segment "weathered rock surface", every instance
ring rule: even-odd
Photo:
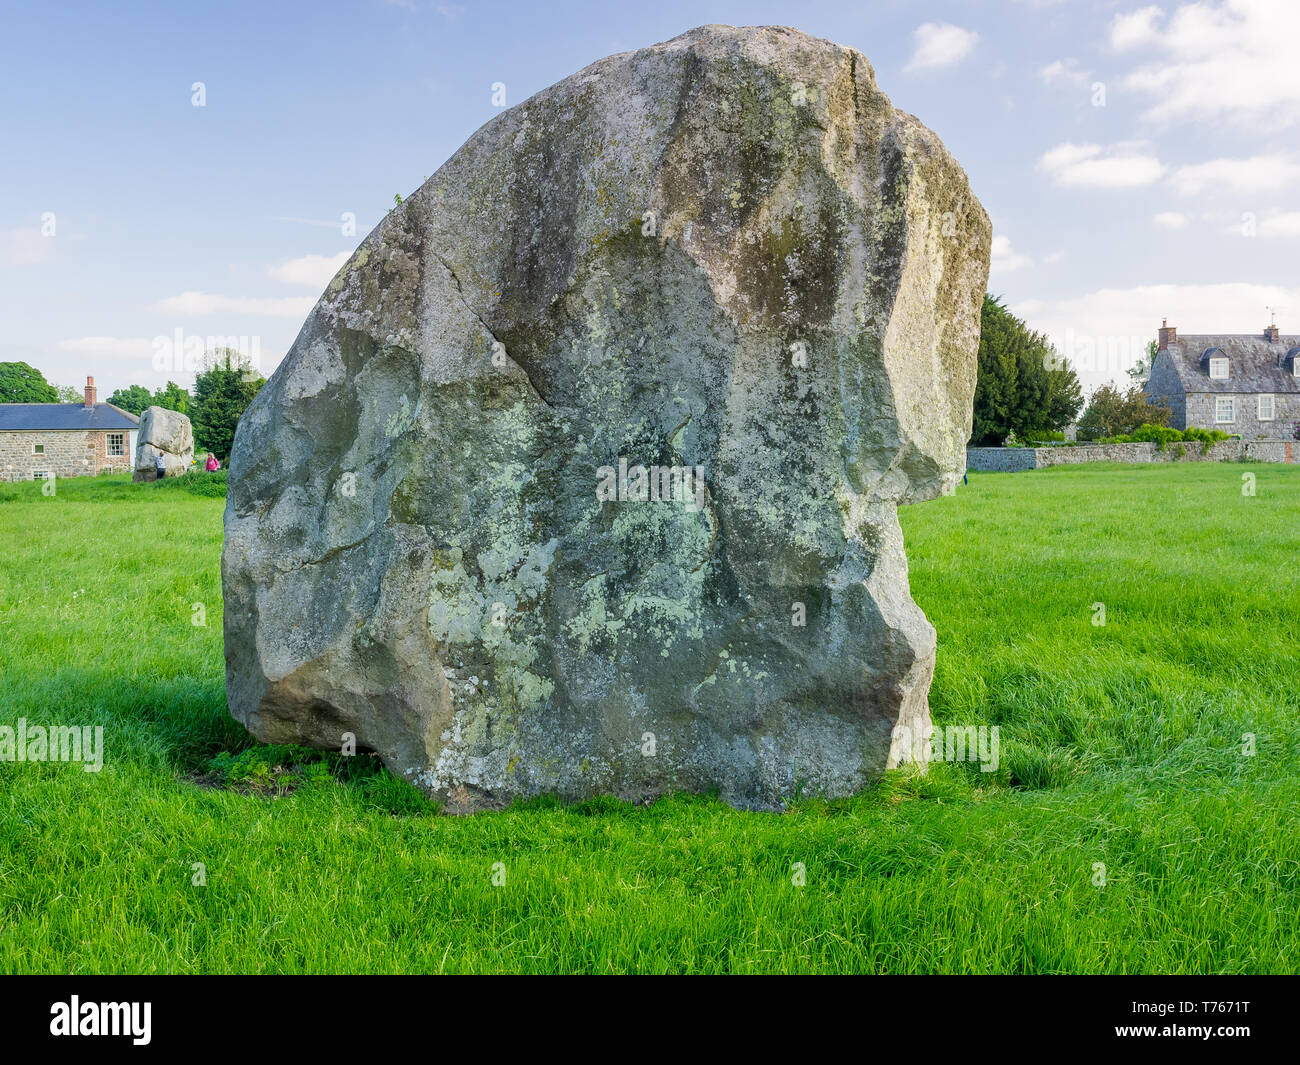
[[[925,727],[936,634],[911,598],[896,506],[950,492],[964,470],[991,228],[962,171],[932,132],[888,103],[861,53],[787,29],[707,26],[651,48],[604,59],[493,119],[374,230],[327,288],[287,357],[241,420],[232,456],[223,567],[228,700],[233,714],[262,740],[341,747],[348,732],[398,774],[462,810],[538,793],[639,796],[714,789],[732,804],[773,808],[797,793],[850,794],[911,751],[890,741],[896,725]],[[701,469],[676,500],[640,502],[637,465]]]
[[[150,406],[143,412],[140,421],[133,477],[136,482],[156,479],[156,461],[159,454],[163,454],[165,465],[165,477],[178,476],[188,471],[193,461],[194,441],[191,423],[187,415],[158,406]]]

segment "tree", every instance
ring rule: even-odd
[[[84,391],[72,385],[56,385],[55,389],[58,403],[84,403]]]
[[[165,388],[160,388],[153,395],[151,404],[182,413],[186,413],[192,398],[189,392],[169,379]]]
[[[1158,350],[1157,342],[1153,340],[1147,344],[1144,357],[1134,366],[1126,371],[1136,384],[1144,385],[1149,378],[1153,363]]]
[[[127,388],[116,390],[109,399],[110,403],[138,416],[149,406],[159,406],[182,413],[186,412],[192,400],[189,392],[172,381],[168,381],[166,386],[152,393],[144,386],[132,385]]]
[[[153,397],[147,388],[139,385],[132,385],[127,388],[114,391],[108,400],[109,403],[137,416],[141,415],[146,408],[154,403]]]
[[[1144,424],[1166,426],[1172,413],[1164,404],[1151,404],[1139,384],[1132,384],[1126,392],[1109,384],[1101,386],[1092,393],[1088,405],[1079,421],[1079,436],[1083,439],[1094,439],[1131,433]]]
[[[238,420],[266,381],[233,349],[223,348],[211,354],[205,364],[205,369],[197,375],[189,411],[196,439],[202,442],[203,447],[224,460],[229,457]]]
[[[1075,417],[1083,403],[1080,385],[1072,368],[1061,358],[1044,335],[1034,331],[1007,309],[998,298],[986,293],[982,310],[972,437],[972,444],[999,444],[1011,434],[1023,439],[1064,427]]]
[[[55,388],[49,384],[39,370],[23,362],[0,362],[0,402],[9,403],[52,403],[57,401],[57,393]]]

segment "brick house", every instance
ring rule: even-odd
[[[13,481],[43,479],[52,472],[58,478],[96,475],[108,471],[131,471],[139,421],[137,417],[111,404],[98,402],[93,377],[87,377],[84,403],[0,403],[0,481]]]
[[[1186,335],[1180,338],[1166,322],[1158,331],[1158,347],[1144,391],[1152,402],[1163,402],[1173,412],[1169,425],[1181,429],[1192,428],[1219,429],[1247,440],[1291,440],[1300,417],[1300,336],[1280,336],[1276,326],[1271,325],[1258,335]]]

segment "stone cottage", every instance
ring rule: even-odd
[[[1193,427],[1220,430],[1247,440],[1291,440],[1300,419],[1300,335],[1281,336],[1275,324],[1256,335],[1186,335],[1180,338],[1166,321],[1158,331],[1158,348],[1144,392],[1152,402],[1162,402],[1172,410],[1171,426],[1181,429]]]
[[[93,377],[87,377],[83,403],[0,403],[0,481],[41,480],[51,473],[58,478],[99,475],[102,471],[131,471],[139,418],[111,404],[99,403]]]

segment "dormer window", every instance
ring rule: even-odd
[[[1291,360],[1292,370],[1293,377],[1300,378],[1300,346],[1290,350],[1287,354],[1287,358]]]
[[[1229,360],[1225,357],[1213,357],[1209,359],[1209,377],[1212,379],[1221,379],[1225,380],[1229,378]]]

